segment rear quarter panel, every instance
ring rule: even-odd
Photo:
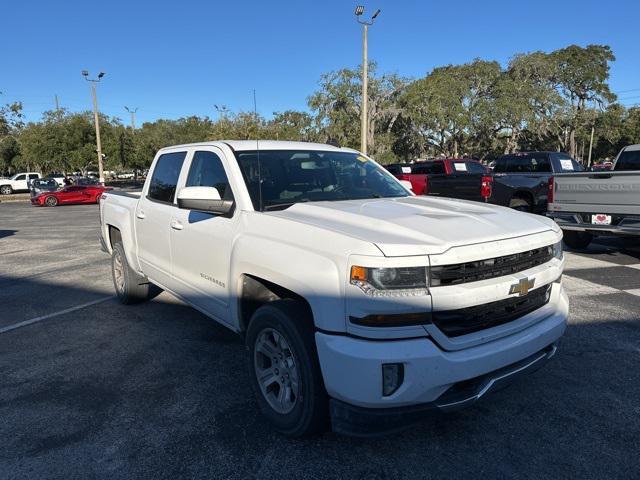
[[[106,240],[107,248],[111,248],[110,242],[109,229],[110,226],[117,228],[121,234],[127,260],[132,268],[140,272],[141,270],[137,255],[137,239],[135,234],[134,221],[135,212],[139,199],[139,193],[110,192],[105,192],[106,199],[102,201],[101,212],[101,226],[103,238]]]

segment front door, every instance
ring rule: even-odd
[[[151,179],[147,188],[142,194],[134,215],[135,228],[138,240],[138,257],[144,273],[163,286],[170,289],[175,289],[171,274],[171,248],[170,241],[171,221],[172,217],[178,209],[175,203],[175,194],[180,175],[186,156],[186,151],[164,153],[159,156],[151,173]]]
[[[171,229],[171,243],[172,273],[179,285],[177,293],[221,322],[230,324],[229,271],[231,246],[237,218],[233,211],[225,216],[182,209],[176,209],[173,213]],[[222,199],[233,200],[233,193],[228,181],[223,160],[226,156],[216,147],[203,147],[193,155],[184,187],[195,186],[216,187]]]
[[[14,180],[13,185],[13,189],[16,190],[28,190],[29,186],[28,188],[27,176],[26,174],[22,174],[17,176]]]

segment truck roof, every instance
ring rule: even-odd
[[[353,149],[337,147],[332,145],[326,144],[307,142],[268,140],[219,140],[212,141],[193,143],[166,147],[160,150],[166,150],[184,147],[211,146],[222,146],[224,143],[236,151],[251,151],[256,150],[258,144],[260,150],[312,150],[335,151],[340,151],[357,152]]]

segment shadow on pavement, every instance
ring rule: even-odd
[[[0,230],[0,239],[11,236],[15,235],[17,232],[17,230]]]
[[[248,379],[244,345],[238,336],[164,293],[149,303],[126,307],[112,300],[0,335],[0,470],[6,478],[342,478],[365,479],[429,478],[514,478],[635,478],[640,474],[634,452],[640,433],[640,380],[639,359],[640,328],[635,317],[570,325],[555,359],[545,368],[467,410],[422,423],[401,434],[369,440],[341,437],[330,433],[302,440],[288,440],[273,432],[257,410]],[[24,280],[34,292],[50,286],[44,281]],[[70,298],[87,295],[86,289],[67,287]]]

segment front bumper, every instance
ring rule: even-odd
[[[439,399],[456,384],[478,378],[517,363],[547,348],[558,340],[565,331],[568,314],[568,299],[560,284],[555,284],[553,289],[558,289],[552,297],[553,301],[540,311],[541,318],[530,326],[514,333],[458,350],[445,350],[429,337],[397,340],[373,340],[316,332],[316,343],[325,386],[330,396],[334,399],[352,406],[384,410],[393,408],[431,404]],[[382,364],[402,363],[404,367],[404,381],[395,393],[386,397],[382,395]]]
[[[608,225],[597,225],[584,222],[584,214],[565,212],[547,212],[547,216],[552,219],[564,230],[588,232],[593,234],[612,235],[623,235],[640,236],[640,216],[622,215],[612,215],[615,219],[616,224]]]
[[[521,376],[532,373],[540,368],[555,355],[557,348],[555,343],[518,362],[482,376],[456,384],[433,402],[412,406],[385,408],[368,408],[355,406],[335,399],[330,399],[330,411],[333,432],[355,436],[370,436],[386,434],[402,430],[434,414],[458,410],[474,404],[488,393],[503,388]]]

